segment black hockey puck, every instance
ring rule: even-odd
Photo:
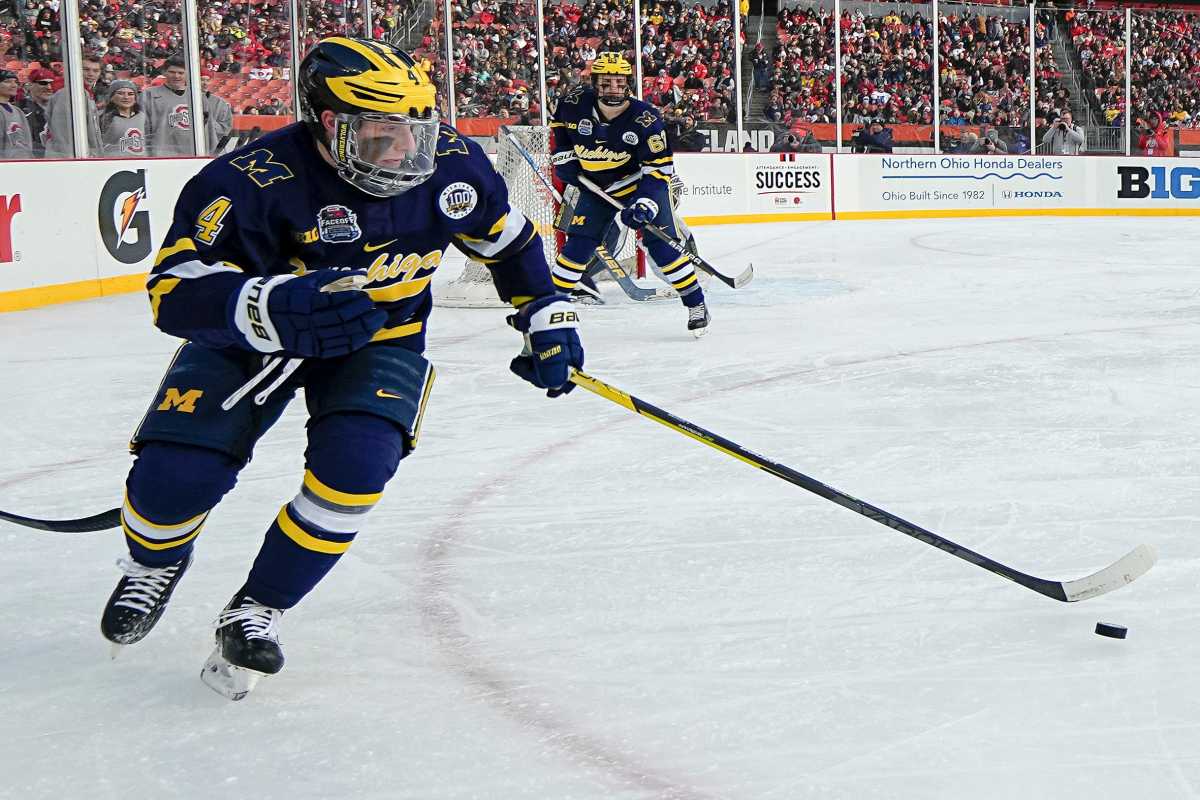
[[[1108,623],[1098,622],[1095,629],[1096,634],[1112,638],[1122,639],[1126,638],[1128,629],[1125,627]]]

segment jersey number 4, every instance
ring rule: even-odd
[[[214,200],[201,211],[196,221],[197,233],[195,238],[206,245],[212,245],[223,227],[223,221],[232,206],[232,202],[229,198],[222,196]]]

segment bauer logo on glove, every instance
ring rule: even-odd
[[[513,314],[508,317],[508,324],[526,335],[527,351],[512,360],[509,367],[516,375],[538,387],[547,390],[547,396],[554,397],[571,392],[575,385],[569,381],[571,368],[582,369],[585,355],[577,333],[578,315],[563,295],[555,294],[535,299],[523,305]]]

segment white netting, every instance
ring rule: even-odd
[[[542,239],[548,266],[552,265],[557,254],[561,238],[553,227],[559,204],[538,174],[548,182],[553,178],[550,163],[550,128],[541,126],[507,126],[504,130],[512,133],[537,165],[537,173],[509,138],[501,133],[495,166],[508,187],[510,204],[520,210],[535,226]],[[507,307],[498,298],[487,266],[469,259],[461,275],[443,286],[434,288],[434,305],[450,307],[481,308],[498,308]],[[631,274],[638,275],[641,262],[635,237],[623,235],[617,259]],[[596,277],[599,281],[609,277],[603,269]]]

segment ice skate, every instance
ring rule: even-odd
[[[191,553],[187,557],[174,564],[163,567],[148,567],[125,557],[118,559],[117,564],[124,573],[107,602],[101,620],[101,632],[113,645],[111,656],[116,659],[122,647],[139,641],[151,631],[160,617],[175,587],[191,562]]]
[[[707,310],[705,303],[702,302],[695,306],[688,308],[688,330],[697,338],[704,336],[707,332],[707,328],[711,318]]]
[[[277,626],[283,611],[260,604],[251,597],[239,592],[219,615],[216,624],[216,647],[203,666],[201,674],[202,681],[215,691],[228,699],[236,701],[242,699],[254,689],[261,677],[278,673],[284,665],[284,656],[278,641]]]
[[[605,305],[606,303],[602,294],[590,276],[586,275],[570,290],[569,296],[571,303],[587,305]]]

